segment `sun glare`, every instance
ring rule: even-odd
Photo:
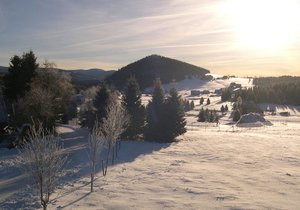
[[[281,49],[290,45],[299,37],[300,15],[300,3],[296,0],[229,0],[225,7],[229,22],[232,26],[234,31],[241,46],[247,46],[253,48],[274,50],[277,49]]]

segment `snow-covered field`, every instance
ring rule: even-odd
[[[65,148],[65,152],[69,154],[69,159],[61,186],[54,194],[49,209],[160,209],[285,209],[300,209],[300,116],[299,111],[291,113],[289,117],[271,115],[266,117],[274,125],[256,128],[239,128],[226,124],[229,120],[229,114],[220,120],[221,125],[197,122],[196,116],[199,112],[200,106],[196,103],[196,111],[190,111],[187,116],[187,123],[188,132],[178,138],[178,142],[167,144],[127,141],[122,142],[117,163],[109,168],[107,176],[103,177],[99,166],[97,178],[95,182],[95,192],[90,193],[88,160],[85,147],[87,135],[86,130],[69,126],[62,126],[58,129],[62,136]],[[0,209],[32,209],[39,208],[38,203],[33,202],[35,198],[30,186],[31,184],[27,177],[19,169],[16,150],[0,149]],[[222,106],[217,97],[212,100],[210,108]],[[285,107],[285,110],[294,110],[298,107]]]

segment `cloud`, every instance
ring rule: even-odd
[[[216,0],[171,0],[159,1],[146,0],[142,1],[136,0],[128,1],[118,0],[114,1],[104,0],[100,1],[90,0],[54,0],[51,5],[47,2],[41,2],[34,7],[46,15],[40,19],[29,19],[37,23],[19,29],[18,33],[23,35],[17,37],[15,33],[10,35],[16,39],[9,39],[9,32],[0,43],[4,52],[8,51],[6,64],[14,51],[19,49],[21,54],[23,50],[33,49],[41,59],[46,58],[55,62],[65,68],[88,68],[95,67],[107,69],[117,69],[130,62],[150,54],[160,54],[179,59],[220,72],[226,72],[230,70],[238,72],[254,72],[253,69],[258,69],[260,74],[263,68],[272,70],[287,68],[295,69],[297,65],[296,57],[299,59],[300,39],[296,42],[294,46],[277,55],[265,53],[259,53],[246,49],[241,48],[236,41],[236,35],[233,28],[229,25],[220,9],[224,1]],[[0,56],[0,64],[4,62],[5,53]],[[284,59],[288,54],[291,59]],[[10,27],[7,31],[14,31]],[[8,21],[8,26],[12,27]]]

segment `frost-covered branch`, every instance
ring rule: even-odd
[[[26,167],[26,171],[33,179],[39,192],[40,201],[43,208],[45,210],[50,200],[50,196],[54,191],[58,184],[59,174],[62,169],[67,157],[62,154],[62,148],[60,144],[60,138],[51,133],[50,134],[44,130],[42,124],[38,124],[37,126],[34,125],[30,131],[29,136],[29,142],[22,146],[20,150],[20,156],[21,160],[25,163]]]

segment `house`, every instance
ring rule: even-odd
[[[233,82],[231,84],[230,82],[229,88],[234,89],[240,88],[239,89],[243,87],[241,86],[243,85]]]
[[[211,92],[208,90],[204,90],[203,89],[202,94],[209,94]]]
[[[198,96],[202,93],[201,92],[200,90],[191,90],[191,96]]]
[[[222,88],[218,89],[215,89],[215,92],[214,93],[218,95],[221,95],[222,93]]]

